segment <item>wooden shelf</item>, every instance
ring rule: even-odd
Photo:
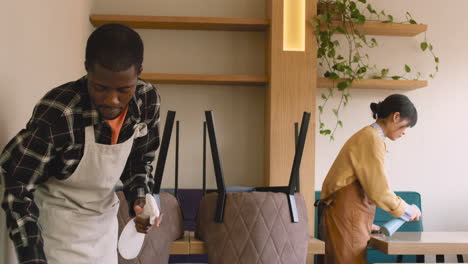
[[[256,86],[262,86],[267,85],[269,81],[267,76],[243,75],[216,75],[194,74],[174,74],[152,73],[144,73],[139,76],[145,80],[159,84],[182,84],[205,85],[233,85]],[[395,90],[412,90],[425,87],[429,84],[424,80],[398,80],[376,79],[364,79],[359,81],[355,81],[351,88],[358,89],[372,89]],[[327,88],[336,87],[336,83],[340,81],[340,80],[334,82],[328,78],[318,77],[317,82],[318,88]]]
[[[152,73],[144,73],[139,76],[145,80],[159,84],[183,84],[206,85],[234,85],[257,86],[262,86],[267,85],[269,81],[267,76],[243,75],[216,75],[194,74],[174,74]],[[398,80],[376,79],[364,79],[359,81],[355,81],[351,88],[358,89],[373,89],[396,90],[412,90],[425,87],[429,84],[424,80]],[[319,88],[325,88],[336,87],[336,83],[340,80],[334,82],[330,79],[322,77],[318,77],[317,83]]]
[[[364,89],[377,89],[400,90],[413,90],[419,88],[426,87],[428,84],[428,82],[423,80],[398,80],[376,79],[365,79],[354,82],[351,88]],[[335,83],[331,80],[320,76],[317,80],[317,88],[327,88],[336,87],[336,83],[340,81],[335,81]]]
[[[94,26],[99,26],[108,23],[119,23],[127,25],[133,28],[146,29],[161,29],[184,30],[206,30],[229,31],[258,31],[256,32],[266,31],[270,25],[269,19],[245,18],[202,17],[187,17],[165,16],[149,16],[127,15],[97,14],[92,14],[89,19]],[[363,26],[356,25],[356,28],[365,34],[370,35],[395,36],[415,36],[423,32],[427,31],[428,26],[424,24],[407,24],[393,23],[371,22],[366,22]],[[334,21],[333,26],[343,25],[341,21]]]
[[[144,73],[139,76],[143,79],[159,84],[185,84],[208,85],[235,85],[256,86],[260,86],[268,84],[268,78],[265,76],[243,75],[216,75],[194,74],[172,74],[150,73]]]
[[[367,22],[362,25],[356,25],[356,29],[363,33],[367,35],[395,36],[415,36],[423,32],[427,31],[428,26],[424,24],[407,24],[393,23],[371,22]],[[342,21],[334,21],[333,24],[334,26],[343,25]],[[349,30],[348,28],[344,27],[344,29]]]
[[[130,15],[92,14],[89,19],[94,26],[99,26],[108,23],[119,23],[124,24],[133,28],[146,29],[161,29],[184,30],[207,30],[230,31],[266,31],[270,24],[269,20],[265,19],[245,18],[232,18],[210,17],[185,17],[163,16],[144,16]]]

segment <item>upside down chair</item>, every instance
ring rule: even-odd
[[[270,264],[279,263],[305,263],[306,261],[309,238],[307,212],[305,201],[301,194],[297,192],[299,180],[299,169],[305,142],[310,117],[310,113],[304,113],[299,134],[296,145],[294,160],[288,186],[280,187],[241,187],[225,186],[218,149],[212,112],[207,110],[205,114],[217,186],[217,191],[205,194],[201,202],[196,227],[196,237],[205,242],[208,255],[209,263],[222,264],[243,263],[247,264],[256,263],[266,263]]]

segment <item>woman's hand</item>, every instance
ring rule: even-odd
[[[371,231],[376,232],[380,231],[380,226],[378,226],[374,224],[372,224]]]
[[[421,212],[419,208],[414,204],[413,203],[410,207],[411,213],[412,211],[411,217],[409,221],[419,221],[421,214]]]

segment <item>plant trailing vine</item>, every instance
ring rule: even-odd
[[[376,48],[378,44],[376,38],[369,38],[357,29],[367,21],[378,21],[384,23],[396,23],[417,24],[409,12],[406,13],[406,21],[395,22],[393,16],[383,11],[378,11],[366,0],[319,0],[319,14],[311,22],[314,27],[317,41],[317,55],[320,67],[324,67],[325,72],[323,76],[333,81],[333,87],[321,94],[321,102],[318,107],[319,113],[319,126],[320,134],[327,136],[332,140],[338,127],[342,127],[343,123],[340,117],[340,111],[348,104],[350,97],[349,89],[355,81],[363,79],[368,76],[375,79],[416,80],[424,76],[419,72],[414,73],[409,65],[404,65],[402,74],[390,75],[390,68],[380,68],[370,63],[369,56],[363,49],[368,48]],[[328,103],[335,93],[340,93],[339,104],[331,109],[336,118],[336,122],[332,128],[326,127],[322,117]],[[424,52],[429,52],[435,62],[434,71],[428,76],[433,79],[439,70],[439,59],[433,51],[433,46],[427,39],[425,34],[424,39],[420,44],[420,49]],[[336,34],[344,35],[346,49],[342,54],[338,49],[343,45],[337,38]]]

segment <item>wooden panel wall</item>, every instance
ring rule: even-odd
[[[295,1],[293,0],[267,0],[267,16],[271,21],[267,53],[267,69],[270,81],[266,95],[265,128],[266,140],[265,149],[265,183],[269,186],[283,186],[288,185],[294,153],[294,122],[300,122],[304,111],[311,112],[311,119],[301,166],[301,192],[305,197],[308,209],[310,234],[313,235],[314,225],[314,194],[315,190],[314,181],[315,159],[315,118],[317,81],[316,56],[316,43],[312,27],[308,20],[316,15],[317,0],[310,0],[306,1],[306,48],[305,52],[295,51],[283,51],[283,1]]]

